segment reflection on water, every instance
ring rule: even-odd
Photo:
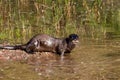
[[[119,44],[119,40],[109,41],[111,40],[89,40],[85,39],[87,40],[81,40],[81,42],[73,52],[69,55],[64,56],[61,61],[61,57],[57,55],[53,54],[52,55],[48,53],[42,53],[40,54],[38,53],[34,55],[30,55],[29,59],[28,59],[24,61],[19,61],[15,63],[14,64],[14,65],[20,63],[18,64],[22,64],[18,66],[23,66],[23,65],[27,68],[25,69],[35,73],[31,79],[32,80],[34,80],[35,76],[38,80],[119,80],[120,78],[120,52],[119,47],[120,49],[118,42]],[[31,72],[25,71],[26,70],[21,68],[21,69],[18,68],[13,66],[16,70],[16,71],[21,72],[20,75],[26,74]],[[8,75],[10,78],[9,74],[6,73],[2,74],[1,72],[3,71],[0,71],[0,78],[3,76],[3,77],[7,77],[4,75]],[[15,79],[18,79],[15,74],[14,75]],[[26,65],[31,67],[30,68],[26,67]],[[1,65],[1,69],[3,69],[4,71],[4,69]],[[20,79],[25,80],[24,78],[20,78]],[[27,74],[30,76],[33,74]],[[9,64],[6,66],[11,65],[13,64]],[[8,71],[8,69],[6,70],[5,68],[5,71]],[[28,77],[25,78],[28,79]],[[15,71],[14,73],[16,73]],[[10,80],[9,78],[8,80]]]

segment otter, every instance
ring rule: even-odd
[[[64,38],[57,38],[50,36],[46,34],[39,34],[35,36],[30,39],[26,44],[13,46],[1,46],[0,49],[16,50],[22,50],[28,53],[41,52],[51,52],[56,53],[60,55],[64,55],[64,53],[70,53],[75,47],[75,45],[80,41],[78,40],[79,38],[77,34],[70,34],[68,37]]]

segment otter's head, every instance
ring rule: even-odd
[[[72,40],[73,44],[77,44],[79,42],[79,38],[77,34],[71,34],[70,33],[69,38],[71,42]]]

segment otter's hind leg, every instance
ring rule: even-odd
[[[26,52],[29,53],[33,53],[39,51],[40,45],[40,41],[36,40],[34,40],[29,43],[28,44],[26,47]]]
[[[32,53],[32,55],[35,51],[35,47],[34,43],[30,42],[32,43],[27,44],[25,52],[26,51],[28,53]]]
[[[35,46],[31,44],[30,44],[26,46],[26,50],[24,50],[28,53],[32,53],[33,55],[34,49]]]

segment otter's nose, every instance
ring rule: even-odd
[[[79,43],[79,40],[73,40],[72,42],[75,44]]]

